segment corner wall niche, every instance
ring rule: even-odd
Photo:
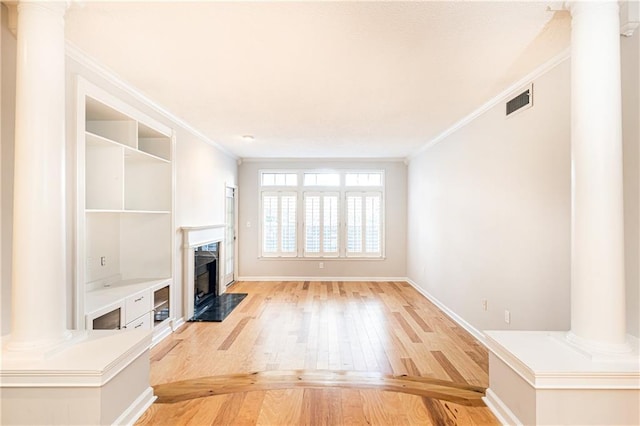
[[[154,341],[169,333],[174,314],[172,308],[174,257],[174,166],[173,162],[174,144],[173,130],[151,118],[83,79],[79,79],[77,94],[77,177],[78,181],[77,202],[77,249],[75,326],[79,329],[120,328],[154,330]]]

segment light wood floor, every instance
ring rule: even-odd
[[[155,347],[151,353],[151,382],[160,398],[138,421],[138,425],[180,424],[199,425],[223,424],[236,425],[360,424],[401,425],[409,424],[460,425],[474,424],[495,425],[499,423],[477,396],[488,384],[487,352],[479,343],[409,285],[403,282],[238,282],[228,291],[249,293],[247,297],[223,323],[188,323]]]

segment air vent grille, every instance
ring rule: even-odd
[[[506,115],[508,116],[513,113],[524,108],[532,106],[532,87],[529,88],[506,103]]]

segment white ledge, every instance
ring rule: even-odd
[[[86,333],[86,338],[76,341],[69,346],[41,359],[26,359],[5,351],[2,355],[0,374],[0,387],[100,387],[107,383],[121,371],[149,349],[151,342],[151,332],[139,330],[124,331],[104,330],[93,330]],[[86,332],[73,332],[77,336]]]
[[[566,340],[566,332],[536,331],[485,331],[486,341],[488,349],[505,363],[532,386],[539,389],[640,389],[640,358],[638,354],[638,339],[629,337],[633,352],[623,355],[609,355],[591,354],[572,345]]]

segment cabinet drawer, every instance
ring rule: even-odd
[[[151,320],[151,312],[149,312],[129,323],[125,327],[126,330],[151,330],[152,321]]]
[[[149,290],[140,292],[132,296],[127,297],[125,301],[125,324],[127,324],[152,310],[152,304],[151,295]]]

